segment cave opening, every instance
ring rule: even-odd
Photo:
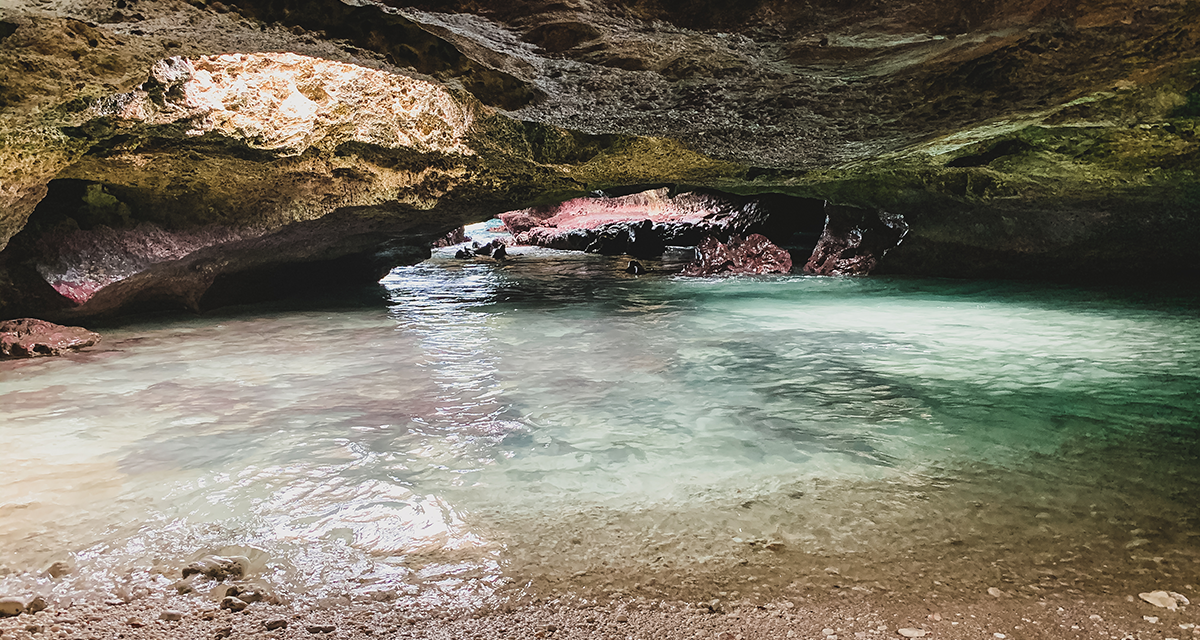
[[[558,203],[499,214],[498,219],[511,236],[512,243],[611,255],[626,255],[636,258],[655,258],[670,250],[686,249],[694,251],[710,238],[716,243],[730,243],[732,239],[760,235],[788,256],[786,271],[798,270],[810,259],[825,228],[828,204],[823,200],[777,193],[741,195],[710,189],[687,188],[674,185],[630,185],[605,189],[586,196]]]

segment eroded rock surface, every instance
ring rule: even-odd
[[[792,259],[787,251],[771,243],[769,239],[760,234],[752,234],[744,238],[733,235],[726,244],[712,237],[706,238],[696,248],[696,259],[685,267],[681,274],[690,276],[735,275],[756,275],[776,273],[789,273],[792,268]]]
[[[329,281],[365,280],[394,258],[418,259],[424,245],[459,226],[501,213],[571,200],[600,188],[671,184],[679,192],[702,186],[749,197],[777,194],[900,215],[910,227],[903,243],[872,267],[878,271],[971,276],[1093,277],[1115,274],[1194,274],[1200,264],[1198,90],[1200,11],[1189,3],[1080,0],[1064,3],[995,3],[919,0],[869,4],[810,2],[705,3],[520,0],[499,5],[453,0],[232,0],[228,2],[148,0],[117,8],[108,0],[12,0],[0,17],[0,313],[69,319],[151,308],[194,308],[274,294],[289,267],[329,274]],[[620,221],[597,250],[618,251],[648,235],[667,243],[653,216]],[[541,231],[539,242],[593,245],[600,238],[567,231]]]
[[[826,207],[827,217],[826,226],[811,256],[804,266],[804,272],[817,275],[866,275],[875,269],[886,254],[900,244],[908,231],[908,225],[900,215],[832,205]]]
[[[725,241],[734,235],[762,233],[780,244],[811,251],[810,236],[814,239],[823,226],[823,203],[817,200],[774,195],[749,198],[713,192],[688,192],[673,194],[669,188],[664,187],[627,195],[578,198],[553,206],[535,208],[501,214],[501,218],[518,243],[561,249],[580,250],[611,255],[626,254],[642,257],[659,256],[667,246],[695,246],[709,236]]]
[[[0,358],[24,358],[44,356],[55,356],[97,344],[102,339],[100,335],[80,327],[69,327],[31,318],[24,318],[0,322]]]

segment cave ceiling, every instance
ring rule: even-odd
[[[297,262],[322,263],[371,255],[367,272],[446,231],[508,210],[560,201],[602,189],[640,184],[717,189],[736,194],[784,193],[903,216],[911,231],[881,270],[940,275],[1039,277],[1194,272],[1200,236],[1196,118],[1200,113],[1200,3],[1081,0],[849,2],[614,0],[405,1],[401,0],[9,0],[0,6],[0,248],[0,309],[52,309],[65,316],[107,313],[133,300],[198,309],[214,283],[235,274],[264,273]],[[129,274],[119,292],[87,291],[77,298],[47,288],[48,271],[100,269],[102,247],[142,242],[156,248],[124,251]]]

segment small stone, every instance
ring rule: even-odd
[[[334,632],[336,629],[336,625],[307,625],[306,630],[311,634],[326,634]]]
[[[4,597],[0,599],[0,617],[7,617],[16,616],[25,611],[26,603],[25,599],[14,597]]]
[[[79,327],[68,327],[30,318],[24,318],[0,322],[0,358],[25,358],[62,355],[68,351],[81,349],[96,344],[100,339],[99,335]]]
[[[1096,614],[1089,615],[1089,619],[1096,622],[1101,622],[1103,621],[1102,617]]]
[[[1155,606],[1174,611],[1178,609],[1178,603],[1174,597],[1169,593],[1165,591],[1160,590],[1151,592],[1143,592],[1138,594],[1139,598]]]
[[[39,624],[35,623],[30,623],[32,624],[27,624],[24,628],[28,633],[35,634],[41,634],[44,630],[44,625]]]
[[[627,615],[623,614],[619,614],[615,617],[616,622],[623,623],[628,622],[628,618]]]
[[[1168,593],[1172,598],[1176,600],[1178,605],[1183,606],[1190,605],[1190,601],[1183,595],[1179,593],[1173,591]]]
[[[998,640],[1004,640],[1008,637],[1006,635],[1002,633],[996,632],[997,633],[993,633],[993,637],[997,639]]]
[[[834,629],[830,628],[826,628],[822,630],[822,634],[827,636],[832,635],[836,633]]]
[[[181,611],[168,609],[163,611],[160,615],[160,619],[165,621],[172,622],[181,620],[184,614]]]
[[[235,585],[228,588],[226,592],[226,596],[234,596],[247,603],[264,602],[272,603],[277,601],[265,588],[256,585],[240,586]]]
[[[989,587],[986,592],[993,597],[1000,598],[1004,596],[1004,592],[996,587]]]
[[[824,569],[825,573],[832,575],[840,575],[840,570],[835,567],[828,567]]]
[[[190,564],[182,570],[183,579],[197,574],[206,576],[219,581],[230,577],[237,578],[244,577],[250,566],[250,560],[244,556],[208,556]]]
[[[1147,622],[1151,624],[1157,624],[1159,620],[1159,618],[1155,616],[1143,616],[1143,619]]]
[[[943,620],[939,613],[935,612],[927,616],[927,620],[928,619],[932,621],[939,621]]]
[[[547,632],[553,632],[557,631],[558,627],[554,624],[548,624],[546,628]]]
[[[70,573],[71,567],[68,563],[61,561],[55,561],[46,571],[46,575],[54,579],[58,579]]]
[[[233,630],[231,626],[227,626],[216,629],[214,636],[217,639],[227,638],[231,636]]]
[[[234,596],[227,596],[220,601],[220,609],[227,609],[233,612],[239,612],[245,610],[249,604]]]
[[[27,613],[33,614],[45,610],[48,606],[47,600],[40,596],[35,596],[26,604],[25,611]]]
[[[901,628],[896,631],[901,636],[908,638],[920,638],[926,636],[927,634],[926,630],[915,628]]]
[[[127,619],[126,624],[130,626],[135,628],[139,628],[145,626],[145,622],[139,618],[135,617],[131,617]]]
[[[285,619],[279,618],[281,619],[275,619],[265,622],[264,627],[269,631],[271,631],[288,627],[288,621]]]

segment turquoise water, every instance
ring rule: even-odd
[[[977,592],[991,585],[1030,596],[1183,585],[1200,574],[1200,443],[1200,304],[1192,297],[1035,284],[886,278],[678,278],[669,263],[642,277],[621,273],[624,262],[600,256],[525,249],[507,263],[453,260],[445,250],[424,264],[393,270],[374,298],[325,308],[250,307],[199,318],[164,319],[109,329],[101,349],[65,359],[0,363],[1,434],[9,445],[0,449],[0,590],[38,590],[55,599],[133,598],[171,584],[183,564],[211,552],[251,556],[256,579],[294,597],[394,599],[473,603],[500,593],[573,591],[594,596],[625,593],[687,597],[749,597],[839,585]],[[57,581],[38,573],[54,561],[67,561],[75,570]]]

